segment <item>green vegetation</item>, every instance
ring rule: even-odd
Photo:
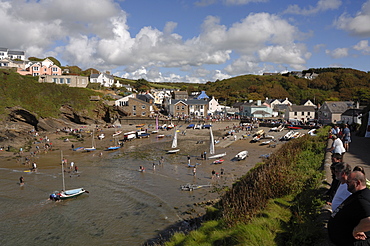
[[[324,201],[320,200],[320,192],[319,188],[324,174],[320,169],[324,159],[324,149],[326,145],[326,137],[327,129],[322,129],[317,137],[306,136],[286,143],[281,149],[262,164],[258,165],[244,176],[228,191],[222,197],[220,203],[208,209],[207,216],[210,220],[206,222],[197,230],[190,232],[187,236],[183,233],[177,233],[165,245],[169,246],[180,245],[313,245],[323,238],[320,223],[317,218]]]
[[[59,115],[61,106],[66,105],[70,106],[75,110],[84,112],[84,114],[90,116],[93,114],[93,110],[97,108],[97,102],[90,102],[90,96],[99,95],[99,93],[83,88],[72,88],[65,85],[60,85],[45,83],[40,83],[37,81],[38,77],[28,76],[22,76],[15,72],[7,70],[0,70],[0,114],[3,118],[6,114],[5,111],[7,107],[11,107],[18,106],[36,114],[40,117],[58,117]]]
[[[329,68],[325,69],[311,69],[306,72],[314,72],[319,74],[318,78],[311,80],[289,76],[276,75],[274,76],[245,75],[219,81],[206,83],[198,86],[198,90],[205,90],[208,96],[213,96],[228,105],[238,101],[253,100],[269,98],[284,98],[288,97],[291,102],[298,104],[303,100],[311,99],[314,103],[322,103],[327,100],[352,100],[360,102],[363,105],[367,105],[370,101],[370,73],[368,73],[352,69],[342,69]]]

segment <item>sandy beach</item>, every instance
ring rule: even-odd
[[[49,132],[39,133],[38,139],[48,138],[53,150],[43,151],[44,140],[33,144],[30,152],[16,153],[0,151],[1,167],[25,169],[29,168],[25,163],[26,158],[36,162],[39,170],[49,167],[50,160],[54,158],[54,163],[61,150],[67,158],[76,163],[80,163],[82,159],[91,158],[115,158],[126,155],[135,156],[142,159],[143,166],[149,171],[153,169],[153,163],[159,164],[160,157],[164,157],[164,165],[183,164],[184,169],[189,168],[187,158],[190,154],[190,163],[197,166],[196,178],[191,181],[197,184],[211,184],[217,187],[229,186],[259,162],[264,161],[261,156],[269,154],[278,149],[283,142],[278,141],[275,148],[266,145],[262,146],[258,143],[250,143],[253,132],[263,129],[277,139],[285,134],[287,130],[280,132],[268,132],[270,128],[255,128],[252,132],[242,131],[237,128],[239,121],[229,121],[225,122],[215,122],[212,127],[214,139],[219,141],[215,146],[215,154],[227,152],[223,164],[212,164],[215,159],[201,160],[201,155],[205,150],[209,157],[210,129],[186,129],[186,125],[178,125],[178,146],[181,150],[176,154],[166,154],[166,150],[170,149],[174,130],[161,130],[156,134],[151,134],[149,138],[137,139],[125,142],[123,148],[113,152],[106,152],[105,148],[114,144],[113,134],[118,131],[123,131],[116,139],[123,139],[123,133],[138,130],[135,125],[126,125],[119,128],[104,128],[99,132],[94,134],[97,150],[90,153],[76,153],[71,147],[90,147],[92,143],[92,128],[84,127],[82,132],[83,140],[70,137],[66,132]],[[190,203],[195,203],[217,199],[220,194],[204,188],[194,193]],[[183,218],[188,219],[203,213],[203,208],[196,206],[196,212],[192,206],[193,213],[185,213]],[[234,156],[242,150],[246,150],[250,153],[245,160],[235,161]],[[150,134],[155,129],[151,126],[142,126]],[[30,153],[37,150],[36,146],[41,147],[39,152],[33,158]],[[96,139],[99,133],[104,133],[105,138],[101,140]],[[236,138],[228,133],[235,128]],[[223,176],[216,177],[221,171],[221,167],[225,170]],[[162,139],[157,139],[158,134],[166,135]],[[212,178],[212,170],[217,174]],[[79,170],[83,170],[84,166],[79,166]],[[64,141],[66,137],[70,141]]]

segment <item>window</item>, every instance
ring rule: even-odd
[[[176,109],[179,110],[180,108],[180,106],[176,106]]]
[[[52,70],[53,72],[57,72],[58,70],[58,68],[57,67],[53,67]]]
[[[136,112],[133,112],[133,116],[136,116]]]
[[[136,105],[133,105],[133,110],[136,110]],[[136,114],[135,113],[135,115],[136,115]]]
[[[64,78],[60,78],[59,81],[60,84],[64,84]]]
[[[66,78],[66,83],[69,84],[71,83],[71,78]]]
[[[33,73],[33,76],[39,76],[39,73]]]
[[[147,107],[144,105],[143,104],[141,108],[144,109]]]
[[[304,116],[304,112],[301,112],[301,115]]]
[[[34,66],[33,69],[35,71],[39,71],[39,67],[38,66]]]
[[[142,112],[142,116],[145,116],[146,114],[146,112]]]
[[[182,110],[186,109],[185,108],[184,104],[182,107]]]
[[[53,83],[57,83],[58,81],[58,79],[57,78],[53,78]]]
[[[297,116],[297,112],[294,112],[294,116]]]
[[[307,112],[307,115],[310,116],[310,112]]]

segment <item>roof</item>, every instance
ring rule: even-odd
[[[2,51],[7,52],[8,50],[9,49],[5,48],[0,47],[0,51]]]
[[[331,113],[335,113],[340,114],[346,111],[349,107],[353,106],[353,102],[347,101],[327,101],[323,103],[326,104]]]
[[[188,92],[186,91],[174,91],[175,96],[176,95],[180,95],[183,94],[186,95],[184,94],[188,95]]]
[[[25,52],[23,51],[8,51],[8,54],[19,55],[25,55]]]
[[[255,111],[251,114],[254,115],[271,115],[271,114],[263,110],[258,110],[256,111]]]
[[[195,99],[201,100],[199,99],[209,99],[208,95],[206,95],[205,91],[200,92],[202,93]]]
[[[315,112],[315,107],[313,106],[296,105],[295,105],[292,105],[288,107],[290,111],[301,112]]]
[[[191,99],[183,100],[185,99],[180,99],[174,100],[174,98],[171,102],[171,104],[175,105],[176,104],[180,102],[180,101],[184,103],[184,104],[191,105],[208,105],[208,101],[203,100]]]

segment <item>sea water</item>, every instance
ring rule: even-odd
[[[183,184],[196,182],[190,169],[186,168],[186,158],[179,155],[164,155],[165,160],[163,165],[156,165],[153,171],[152,163],[159,164],[159,159],[164,152],[159,151],[164,146],[155,146],[159,149],[145,150],[150,156],[143,156],[139,149],[133,149],[130,154],[124,153],[131,151],[127,148],[112,152],[100,151],[85,153],[65,151],[65,156],[69,162],[73,160],[78,167],[78,173],[65,172],[65,179],[66,189],[83,187],[90,193],[59,202],[54,202],[47,200],[50,193],[62,189],[62,180],[60,158],[60,151],[55,150],[48,153],[39,155],[37,172],[23,172],[27,169],[15,160],[0,168],[0,245],[4,246],[9,245],[141,245],[147,240],[156,236],[158,232],[181,220],[179,210],[186,210],[186,206],[194,202],[194,196],[188,192],[181,192],[179,188]],[[25,186],[19,186],[19,176],[25,176]],[[138,172],[140,164],[148,169],[144,172]],[[103,152],[103,158],[98,155]]]

